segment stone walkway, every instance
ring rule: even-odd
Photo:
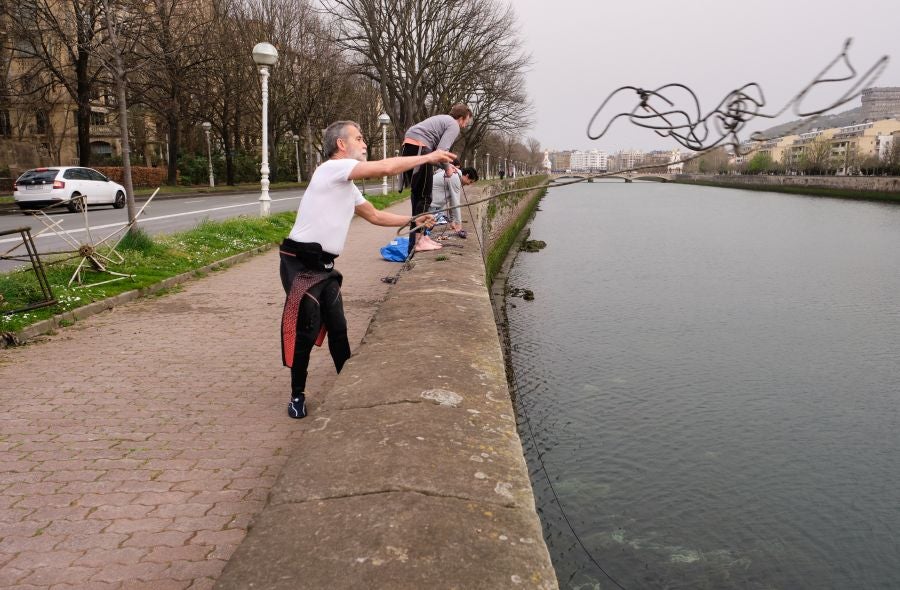
[[[286,417],[290,373],[280,364],[279,324],[283,295],[278,276],[275,250],[188,284],[165,296],[141,300],[92,317],[27,347],[0,350],[0,588],[28,590],[209,589],[244,536],[249,520],[262,508],[275,479],[298,440],[298,423]],[[372,314],[390,287],[379,278],[396,273],[399,265],[382,261],[377,250],[394,235],[391,228],[376,228],[357,218],[337,267],[345,274],[344,293],[352,346],[361,341]],[[309,388],[312,413],[336,377],[326,347],[314,351]],[[408,206],[404,201],[392,210],[403,214]]]

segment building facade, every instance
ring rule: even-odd
[[[900,117],[900,87],[874,87],[863,90],[861,95],[863,116],[866,121],[874,121]]]
[[[775,163],[780,164],[788,174],[806,167],[818,170],[829,170],[838,175],[856,174],[866,162],[886,159],[900,134],[900,119],[890,118],[835,128],[816,130],[796,135],[774,138],[748,145],[746,151],[733,159],[732,163],[737,166],[749,163],[758,154],[765,154]]]
[[[608,169],[608,153],[597,150],[582,151],[577,150],[570,154],[570,163],[568,168],[574,172],[606,172]]]

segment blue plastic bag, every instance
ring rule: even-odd
[[[409,236],[402,236],[393,240],[387,245],[382,247],[380,250],[382,257],[386,260],[394,262],[403,262],[407,259],[409,242]]]

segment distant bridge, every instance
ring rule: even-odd
[[[677,175],[665,173],[648,173],[644,174],[636,173],[614,173],[610,174],[606,173],[591,174],[587,173],[556,173],[550,175],[551,179],[561,181],[582,179],[588,182],[617,179],[629,183],[635,180],[661,182],[663,183],[670,182],[675,179]]]

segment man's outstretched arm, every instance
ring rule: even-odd
[[[355,180],[394,175],[424,164],[438,164],[446,162],[451,162],[457,157],[453,154],[443,150],[438,150],[421,156],[399,156],[376,161],[365,161],[357,163],[348,176],[348,180]]]
[[[355,213],[370,223],[380,226],[391,227],[401,227],[406,225],[410,221],[409,217],[375,209],[375,207],[368,201],[355,207]],[[434,224],[434,219],[432,215],[426,214],[416,218],[417,225],[425,225],[431,228]]]

